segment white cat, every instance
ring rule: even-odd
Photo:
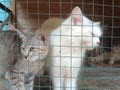
[[[72,11],[71,15],[63,22],[61,26],[51,32],[50,37],[50,63],[53,87],[53,90],[76,90],[77,88],[77,84],[76,84],[78,76],[79,71],[81,71],[81,65],[83,61],[82,61],[84,57],[84,54],[86,50],[90,50],[99,45],[100,41],[99,38],[102,34],[99,22],[93,22],[83,15],[80,8],[79,7],[75,7]]]

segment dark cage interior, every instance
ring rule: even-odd
[[[104,32],[102,37],[101,38],[101,45],[103,48],[105,52],[112,53],[113,47],[120,47],[120,35],[119,31],[120,27],[120,0],[11,0],[11,5],[10,7],[13,12],[14,16],[13,21],[15,26],[24,32],[27,32],[24,30],[28,29],[31,32],[36,32],[34,31],[38,29],[36,28],[40,28],[43,22],[49,18],[54,17],[62,18],[66,18],[70,13],[74,6],[79,6],[82,10],[85,16],[89,17],[91,20],[96,21],[100,21]],[[120,90],[120,86],[119,88],[120,82],[119,78],[120,74],[120,69],[119,69],[120,64],[119,60],[118,62],[111,65],[109,62],[103,61],[104,62],[98,61],[100,62],[89,61],[89,66],[84,66],[82,77],[80,77],[80,82],[79,84],[81,89],[79,90]],[[39,90],[38,88],[42,88],[40,90],[45,90],[50,88],[51,84],[51,82],[48,77],[48,72],[47,70],[44,76],[38,77],[39,79],[40,80],[36,79],[35,85],[36,83],[35,90]],[[120,51],[116,54],[120,55]],[[118,68],[114,68],[117,66]],[[40,85],[40,86],[38,85],[39,83]]]

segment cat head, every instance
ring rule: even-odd
[[[28,60],[32,62],[33,61],[39,60],[43,60],[47,55],[49,50],[48,44],[48,40],[45,34],[40,32],[41,33],[36,32],[38,33],[32,34],[24,35],[21,31],[17,30],[18,33],[21,40],[22,40],[21,49],[21,53],[24,59],[24,60]],[[12,27],[14,26],[9,26],[8,29],[10,29],[14,30],[16,29]]]
[[[71,25],[73,27],[69,27],[73,29],[72,30],[73,34],[75,29],[77,33],[77,34],[81,36],[79,36],[81,41],[81,43],[80,41],[81,46],[85,48],[86,49],[90,50],[97,46],[99,46],[100,42],[100,41],[99,37],[103,34],[102,33],[100,25],[100,22],[94,22],[90,20],[86,17],[84,16],[80,8],[79,7],[75,7],[72,11],[70,17],[69,15],[68,19],[65,20],[63,24],[67,26],[67,25]]]
[[[40,60],[44,59],[47,55],[49,50],[47,37],[42,33],[37,33],[39,34],[32,35],[26,36],[28,37],[24,36],[22,45],[21,46],[21,52],[25,59],[31,61]]]

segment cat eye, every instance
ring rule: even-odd
[[[25,50],[25,48],[23,47],[20,48],[23,50]]]
[[[34,49],[34,47],[30,47],[30,51],[33,51]]]

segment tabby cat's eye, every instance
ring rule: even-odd
[[[33,51],[34,48],[32,47],[30,47],[30,51]]]
[[[23,50],[25,50],[25,48],[23,47],[20,48]]]

